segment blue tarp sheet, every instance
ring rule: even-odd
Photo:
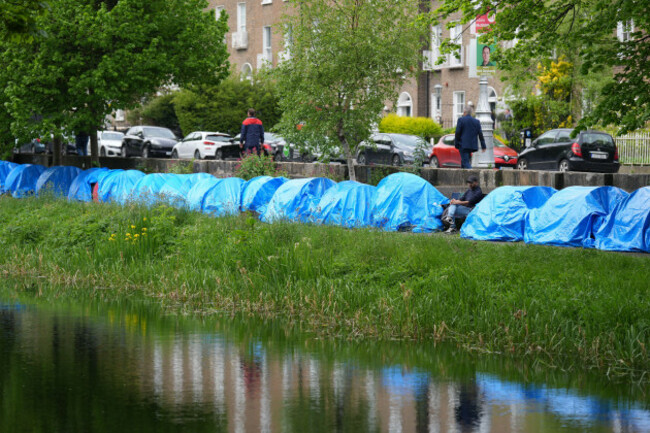
[[[161,187],[159,192],[166,202],[171,205],[177,207],[188,207],[187,197],[191,188],[201,180],[215,177],[207,173],[196,173],[194,174],[169,174],[175,177],[174,181],[166,183]]]
[[[220,183],[223,180],[214,177],[206,178],[201,180],[194,184],[188,193],[187,198],[187,204],[190,210],[198,211],[202,210],[205,196],[208,191]]]
[[[315,223],[333,225],[351,228],[367,227],[372,225],[372,219],[371,208],[376,187],[352,181],[344,181],[327,190],[321,199],[314,214]]]
[[[88,202],[92,201],[92,185],[98,182],[100,178],[109,174],[110,170],[103,168],[92,168],[82,172],[73,180],[68,193],[68,199]]]
[[[163,190],[167,186],[167,190],[176,190],[182,186],[184,179],[175,174],[169,174],[156,173],[146,175],[140,179],[138,181],[134,186],[132,196],[133,200],[148,205],[153,205],[159,202],[166,201]]]
[[[243,188],[242,194],[241,205],[242,211],[252,211],[261,214],[265,212],[269,202],[279,187],[289,180],[283,177],[259,176],[246,182]]]
[[[409,173],[395,173],[383,179],[377,186],[372,207],[373,225],[388,231],[411,229],[416,232],[431,232],[442,228],[441,216],[443,211],[441,205],[450,201],[428,182],[420,177]]]
[[[16,166],[7,176],[5,183],[5,191],[11,193],[13,197],[20,198],[34,194],[36,190],[36,184],[40,175],[46,170],[46,166],[38,165],[25,164]]]
[[[615,208],[618,203],[627,197],[628,193],[616,187],[586,187],[574,186],[559,191],[549,198],[544,205],[539,208],[530,210],[526,223],[524,238],[526,243],[546,244],[560,246],[593,247],[593,235],[598,229],[607,215]]]
[[[67,197],[73,180],[83,171],[77,167],[65,166],[54,166],[45,170],[40,176],[36,184],[36,193],[39,194],[49,190],[55,195],[61,197]]]
[[[99,180],[99,187],[98,192],[99,200],[103,202],[114,202],[124,204],[132,198],[133,188],[138,181],[146,175],[138,170],[129,170],[125,171],[121,170],[114,170]]]
[[[11,170],[12,170],[18,166],[18,164],[6,161],[0,161],[0,193],[4,193],[5,191],[4,189],[6,178]]]
[[[242,188],[245,182],[243,179],[233,177],[226,178],[207,191],[204,197],[202,205],[202,211],[213,216],[236,215],[240,212]]]
[[[284,220],[298,222],[313,222],[313,213],[325,192],[336,184],[332,180],[325,178],[306,178],[289,180],[279,187],[269,203],[267,208],[264,213],[260,215],[261,221],[269,223]]]
[[[551,187],[531,186],[505,186],[496,189],[489,194],[470,212],[461,228],[461,237],[476,240],[501,241],[522,241],[524,237],[525,223],[530,209],[540,208],[557,190]]]
[[[595,234],[595,247],[602,250],[619,251],[640,251],[650,253],[650,187],[645,187],[635,191],[622,201],[618,205],[607,217]]]

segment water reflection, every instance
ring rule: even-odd
[[[283,432],[328,431],[379,432],[550,432],[561,431],[650,432],[650,413],[642,400],[591,395],[580,388],[506,380],[493,371],[482,371],[474,364],[448,348],[418,347],[414,356],[414,346],[368,344],[364,345],[318,342],[288,336],[270,323],[257,328],[252,323],[229,320],[200,323],[194,320],[160,316],[142,307],[139,311],[100,307],[25,307],[21,305],[3,305],[0,312],[0,431],[162,431]],[[450,373],[460,364],[462,373]]]

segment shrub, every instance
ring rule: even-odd
[[[245,180],[249,180],[258,176],[286,176],[286,173],[280,170],[279,169],[271,156],[248,154],[241,159],[235,170],[235,175]]]
[[[421,136],[428,140],[442,135],[442,130],[441,126],[431,119],[426,117],[408,117],[398,116],[394,114],[389,114],[380,121],[379,128],[379,132],[392,133],[400,133]]]

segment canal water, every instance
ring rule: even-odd
[[[381,432],[650,432],[650,400],[645,387],[581,373],[568,374],[552,369],[517,364],[513,359],[495,356],[474,357],[454,347],[429,343],[379,342],[345,342],[320,339],[282,323],[232,317],[201,319],[163,314],[155,306],[144,304],[69,303],[6,299],[0,302],[0,432]]]

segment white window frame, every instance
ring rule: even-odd
[[[432,27],[431,42],[431,47],[433,67],[435,68],[437,61],[440,56],[440,48],[442,40],[442,25],[436,25]]]
[[[396,114],[403,117],[413,117],[413,99],[408,92],[402,92],[398,100]]]
[[[632,40],[632,35],[631,35],[634,31],[634,20],[630,20],[625,22],[617,22],[617,37],[620,42],[627,42]]]
[[[272,30],[271,26],[263,26],[263,53],[264,57],[268,62],[272,57]]]
[[[453,107],[454,109],[453,111],[454,127],[457,123],[459,118],[462,117],[465,106],[465,91],[453,91]]]
[[[438,96],[436,93],[432,93],[431,96],[431,101],[432,105],[431,107],[432,119],[438,121],[438,117],[441,121],[442,117],[442,95]]]
[[[246,3],[244,2],[239,2],[241,3],[237,3],[237,32],[241,33],[245,33],[247,31],[246,20]]]
[[[272,4],[272,0],[262,0],[261,4],[263,5],[267,5]]]
[[[454,53],[450,53],[448,57],[448,62],[450,66],[463,66],[463,58],[462,54],[463,44],[463,31],[462,24],[458,23],[449,29],[451,42],[459,45],[458,51]],[[456,55],[457,52],[458,58]]]
[[[253,72],[253,68],[251,64],[249,63],[244,63],[242,66],[241,80],[247,80],[252,81],[253,77],[252,76]]]
[[[221,5],[215,7],[215,19],[218,20],[220,19],[225,10],[225,6]]]

